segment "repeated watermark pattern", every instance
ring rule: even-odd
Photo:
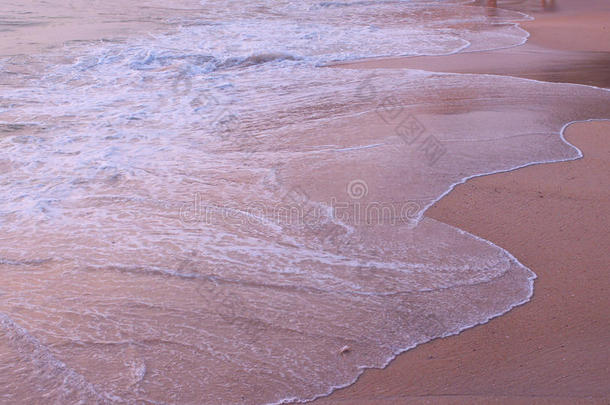
[[[105,0],[70,0],[68,3],[68,7],[79,11],[88,10],[90,11],[91,9],[98,8],[104,6]]]
[[[196,194],[193,202],[186,205],[181,213],[181,220],[187,223],[231,218],[239,218],[246,224],[256,224],[263,218],[276,221],[280,225],[293,224],[303,226],[315,226],[322,231],[319,236],[325,243],[329,243],[341,252],[348,254],[355,248],[364,243],[363,236],[359,231],[349,235],[345,228],[335,223],[342,223],[352,225],[397,225],[412,221],[422,208],[416,201],[409,201],[400,205],[369,201],[370,186],[362,179],[355,179],[348,182],[344,189],[348,198],[340,202],[332,198],[329,205],[316,203],[302,187],[296,186],[281,195],[280,204],[270,207],[260,203],[240,208],[211,206],[204,204],[203,194]],[[179,262],[179,271],[188,275],[195,275],[199,284],[197,290],[208,310],[219,316],[222,322],[236,329],[238,334],[236,338],[248,345],[261,344],[262,340],[269,335],[269,324],[263,321],[257,312],[247,312],[248,304],[243,296],[233,290],[234,285],[226,280],[221,281],[198,269],[197,255],[194,251],[191,256]],[[414,326],[427,338],[441,335],[446,329],[442,320],[434,314],[402,314],[390,316],[388,312],[389,333],[400,336]],[[369,266],[361,266],[355,271],[377,274],[377,268]],[[282,189],[280,182],[275,188],[276,192]],[[236,217],[236,209],[243,214]],[[328,212],[332,214],[329,222]]]
[[[240,337],[240,341],[251,344],[256,343],[267,328],[267,324],[263,321],[254,317],[250,317],[246,312],[247,306],[243,298],[238,294],[234,292],[231,284],[226,282],[224,283],[216,277],[205,274],[202,270],[202,265],[198,260],[198,253],[192,250],[188,257],[179,259],[176,268],[176,272],[180,274],[192,277],[198,284],[197,289],[198,295],[203,299],[204,309],[206,311],[220,317],[223,323],[233,327],[245,335]]]
[[[206,129],[221,142],[229,142],[232,146],[237,147],[236,151],[240,154],[240,163],[247,165],[254,154],[263,149],[263,143],[260,137],[247,131],[242,124],[242,119],[235,109],[230,107],[227,103],[223,103],[219,96],[211,90],[202,91],[194,90],[192,73],[182,70],[173,78],[171,89],[171,99],[178,103],[189,100],[189,105],[194,113],[203,115],[209,124]],[[233,87],[229,85],[220,87]]]
[[[314,202],[305,190],[298,186],[293,187],[283,194],[279,202],[272,204],[259,201],[250,202],[239,206],[226,205],[222,206],[206,203],[204,194],[199,192],[195,193],[193,201],[182,205],[180,211],[180,220],[184,225],[195,224],[209,224],[230,221],[244,225],[257,225],[263,222],[283,226],[322,226],[329,222],[345,224],[352,226],[397,225],[410,224],[417,218],[421,207],[417,201],[410,201],[395,203],[363,200],[368,194],[368,184],[363,180],[357,179],[347,183],[346,192],[350,199],[339,201],[333,196],[329,202],[321,203]]]
[[[450,329],[444,319],[439,315],[425,311],[419,310],[394,313],[394,310],[391,309],[385,320],[390,324],[389,333],[399,337],[407,333],[412,336],[416,332],[421,334],[420,339],[429,339],[444,336]],[[400,308],[405,308],[405,306],[397,305]]]
[[[350,198],[358,200],[367,196],[368,194],[368,187],[367,183],[363,180],[359,179],[351,180],[347,185],[347,193]]]
[[[416,152],[423,156],[427,164],[431,166],[437,163],[440,158],[448,151],[441,141],[431,134],[426,134],[426,128],[414,115],[409,113],[399,98],[393,94],[380,99],[375,108],[376,113],[386,125],[393,126],[394,133],[401,139],[403,143],[409,147],[415,148]],[[373,75],[362,82],[356,91],[356,97],[365,100],[377,100],[377,90],[373,83]]]
[[[210,128],[221,140],[226,141],[232,136],[239,134],[240,122],[238,115],[220,101],[219,97],[210,90],[204,91],[197,91],[193,89],[193,77],[191,73],[185,70],[182,70],[177,73],[172,81],[170,96],[170,100],[178,103],[187,100],[189,105],[195,113],[205,114],[210,125]]]
[[[180,211],[180,221],[184,224],[204,223],[211,224],[220,221],[237,221],[244,225],[260,225],[261,221],[269,221],[282,227],[291,225],[313,227],[320,230],[319,237],[326,243],[332,244],[339,249],[352,249],[355,245],[363,243],[362,235],[358,232],[351,234],[348,228],[363,226],[412,224],[419,216],[422,206],[416,201],[389,203],[371,199],[369,186],[364,179],[353,179],[344,186],[347,197],[340,200],[333,198],[327,202],[315,202],[300,185],[285,189],[281,183],[276,185],[275,191],[281,191],[278,203],[251,202],[237,206],[221,205],[207,203],[203,193],[195,193],[193,201],[184,204]],[[199,274],[197,292],[202,298],[209,311],[219,316],[223,323],[233,326],[245,335],[238,338],[250,344],[261,341],[269,325],[256,317],[246,316],[248,304],[243,296],[234,292],[233,285],[199,273],[195,253],[192,257],[179,261],[178,271],[190,274]],[[413,148],[424,157],[428,165],[434,165],[446,152],[445,146],[431,134],[426,134],[426,128],[414,115],[410,114],[396,96],[387,96],[378,103],[374,111],[385,124],[393,127],[395,133],[405,145]],[[194,111],[209,114],[212,124],[220,139],[234,141],[239,137],[240,122],[239,117],[227,108],[212,93],[194,94],[191,75],[182,72],[176,76],[172,86],[175,97],[187,98]],[[432,314],[420,314],[415,321],[428,335],[437,336],[447,329],[440,318]],[[371,80],[367,80],[359,87],[357,95],[361,97],[376,97],[377,91]],[[413,322],[413,314],[392,321],[392,332],[402,334],[406,325]],[[254,153],[257,145],[251,145],[260,141],[253,137],[246,153]],[[375,272],[376,268],[367,268],[366,271]]]

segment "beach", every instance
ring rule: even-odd
[[[419,403],[428,404],[606,404],[610,397],[607,381],[610,377],[608,342],[610,337],[607,309],[610,304],[608,293],[610,282],[608,244],[608,170],[610,166],[608,145],[609,121],[571,123],[565,131],[565,139],[583,151],[584,158],[571,162],[549,163],[471,179],[458,186],[427,211],[425,215],[473,233],[507,249],[537,274],[534,296],[530,302],[500,317],[451,337],[432,341],[399,356],[385,370],[369,370],[352,386],[315,402],[327,404]],[[536,14],[536,21],[520,24],[532,34],[525,46],[479,54],[461,54],[442,57],[383,60],[361,63],[366,66],[411,67],[436,71],[511,75],[539,80],[559,81],[608,87],[608,63],[596,63],[606,59],[610,50],[610,15],[606,6],[598,1],[599,10],[576,2],[560,2],[572,6],[564,13]],[[568,58],[557,58],[557,51]],[[582,63],[572,64],[578,58]]]
[[[95,403],[268,404],[315,402],[331,404],[457,403],[540,404],[607,403],[609,399],[608,246],[610,95],[610,6],[604,0],[393,2],[264,0],[256,3],[190,0],[137,2],[66,0],[15,2],[1,6],[0,77],[0,227],[0,403]]]
[[[582,160],[529,167],[512,172],[471,179],[466,184],[459,186],[426,214],[439,220],[460,219],[450,223],[509,249],[538,275],[533,300],[501,317],[452,337],[429,342],[400,356],[384,370],[367,371],[356,384],[317,402],[324,403],[445,403],[552,404],[608,403],[608,342],[610,335],[607,318],[609,276],[607,270],[608,257],[603,246],[608,245],[607,220],[608,159],[607,135],[610,125],[606,122],[572,124],[566,131],[566,139],[581,149],[585,156]]]

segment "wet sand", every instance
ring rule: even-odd
[[[468,52],[445,56],[424,56],[418,57],[377,59],[337,65],[343,68],[367,69],[372,68],[403,68],[418,69],[437,72],[487,74],[511,76],[551,82],[586,84],[601,87],[610,87],[610,4],[600,4],[596,12],[555,14],[534,14],[537,20],[519,24],[531,34],[526,45],[494,51]]]
[[[531,166],[510,172],[474,178],[459,186],[427,211],[426,215],[485,238],[506,249],[538,275],[533,300],[505,315],[455,336],[435,340],[402,354],[383,370],[367,370],[356,383],[315,402],[326,404],[389,404],[404,403],[447,404],[553,404],[609,403],[610,399],[610,325],[608,317],[610,283],[609,225],[610,121],[575,123],[566,129],[566,139],[582,150],[585,158],[575,161]],[[409,67],[433,71],[500,74],[541,80],[578,83],[609,87],[610,13],[603,11],[609,5],[598,3],[600,10],[579,9],[577,1],[565,2],[565,13],[538,15],[536,21],[521,25],[533,34],[526,46],[504,50],[438,57],[423,57],[368,61],[349,65],[355,68],[384,67]]]
[[[475,178],[458,187],[428,211],[427,215],[485,238],[507,249],[538,275],[533,300],[490,322],[445,339],[437,339],[401,355],[385,370],[368,370],[354,386],[337,392],[319,403],[367,404],[372,403],[550,403],[607,403],[610,393],[607,382],[610,377],[610,326],[607,319],[607,309],[610,305],[610,274],[608,270],[610,237],[607,231],[610,181],[608,177],[610,149],[608,141],[610,121],[573,124],[566,132],[566,138],[582,150],[585,158],[577,161],[532,166],[511,172]]]
[[[573,162],[535,166],[509,173],[477,178],[457,188],[428,212],[429,216],[486,238],[507,249],[539,275],[534,299],[504,316],[450,338],[436,340],[403,354],[386,369],[366,371],[358,383],[318,402],[351,404],[440,403],[572,403],[607,402],[610,391],[607,387],[610,358],[607,345],[610,335],[605,309],[608,305],[608,257],[602,248],[609,245],[607,231],[608,191],[608,123],[576,124],[568,130],[568,138],[583,150],[586,159]],[[352,67],[411,67],[438,71],[501,74],[551,81],[581,83],[609,86],[607,24],[610,14],[584,14],[573,7],[564,15],[537,16],[538,21],[521,25],[534,34],[527,46],[501,51],[451,56],[370,61]],[[40,27],[24,38],[19,28],[12,30],[2,42],[1,54],[37,52],[51,46],[60,46],[65,40],[114,39],[133,34],[134,25],[146,30],[163,27],[164,10],[157,0],[141,10],[134,5],[131,19],[115,17],[109,12],[102,23],[92,24],[100,19],[88,14],[85,0],[78,0],[79,11],[86,19],[64,18],[70,11],[58,10],[56,14],[44,12],[39,14],[53,17],[53,21],[41,20]],[[184,0],[184,15],[191,0]]]

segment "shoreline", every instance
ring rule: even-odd
[[[570,168],[564,165],[577,164],[589,165],[591,157],[590,141],[584,142],[582,138],[590,136],[595,130],[610,134],[610,119],[573,122],[565,126],[566,142],[580,151],[585,149],[584,156],[569,160],[541,164],[533,163],[526,166],[497,173],[477,175],[457,185],[427,211],[427,216],[456,227],[485,240],[518,257],[519,262],[536,273],[534,294],[529,301],[515,305],[512,309],[485,322],[446,337],[435,339],[398,354],[384,369],[366,369],[354,384],[337,390],[328,396],[318,398],[314,402],[325,404],[420,403],[443,404],[485,404],[489,403],[508,404],[580,404],[601,403],[610,397],[610,393],[599,396],[506,395],[501,394],[475,395],[466,393],[456,394],[437,393],[425,394],[420,393],[431,388],[426,382],[426,374],[434,377],[435,388],[441,388],[444,383],[460,387],[464,377],[454,363],[463,355],[467,355],[471,367],[481,367],[482,374],[491,371],[484,366],[491,359],[472,354],[486,350],[493,352],[496,356],[507,350],[515,350],[519,353],[519,348],[498,345],[499,336],[491,345],[486,339],[498,334],[494,329],[511,330],[513,318],[519,318],[520,311],[537,312],[538,296],[546,292],[542,288],[552,281],[546,268],[531,265],[528,258],[511,248],[510,243],[502,243],[492,236],[495,229],[482,231],[482,227],[494,225],[481,220],[482,215],[476,211],[484,204],[490,216],[497,208],[498,201],[490,203],[477,196],[477,188],[484,187],[495,189],[510,184],[517,187],[521,184],[512,178],[517,176],[523,179],[534,178],[544,183],[550,175],[560,171],[570,174]],[[511,194],[500,198],[514,206],[528,206]],[[467,215],[463,215],[465,201],[477,201],[477,207],[471,208]],[[526,250],[532,241],[516,232],[514,238],[521,240]],[[402,385],[409,381],[409,376],[417,380],[412,389]],[[600,375],[596,386],[603,387],[604,376]],[[610,338],[610,327],[602,339],[598,339],[603,342]],[[432,365],[428,363],[436,358],[443,365]],[[493,383],[484,383],[481,388],[498,386]],[[461,217],[463,223],[456,224],[452,219]],[[446,373],[452,376],[454,382],[449,384]],[[610,276],[605,274],[606,284],[610,285]],[[484,341],[483,349],[474,347]],[[551,340],[560,336],[545,336]],[[461,352],[467,347],[473,352]],[[516,218],[504,220],[508,224]],[[596,271],[603,274],[603,266]],[[539,324],[527,325],[535,329]],[[536,210],[535,216],[545,208]],[[505,362],[501,361],[494,366],[500,366]],[[537,171],[549,173],[536,175]],[[605,374],[610,376],[610,367]],[[502,182],[496,179],[502,175]],[[554,210],[546,210],[552,215]],[[551,369],[554,364],[546,364]]]
[[[610,22],[610,5],[596,12],[579,13],[569,19],[562,15],[557,18],[534,14],[537,18],[532,21],[522,21],[514,24],[530,33],[526,41],[522,44],[500,49],[457,52],[446,55],[378,58],[355,61],[341,62],[331,66],[336,68],[359,69],[409,69],[422,70],[437,73],[449,73],[509,76],[543,82],[568,83],[589,86],[608,90],[610,86]],[[574,50],[571,40],[579,37],[582,24],[596,24],[600,28],[594,41],[589,40],[585,47],[584,41],[574,40],[587,50]]]
[[[527,243],[527,238],[532,236],[528,230],[532,225],[532,221],[527,221],[523,222],[523,216],[527,216],[525,212],[520,211],[524,206],[527,210],[531,210],[535,202],[541,202],[542,197],[547,197],[547,190],[544,191],[544,196],[540,196],[536,193],[532,194],[531,190],[514,180],[515,177],[521,176],[522,171],[538,170],[542,167],[553,166],[553,171],[551,175],[547,174],[541,178],[540,183],[546,186],[554,185],[556,181],[557,173],[565,162],[573,163],[586,161],[587,166],[600,160],[600,158],[595,158],[595,162],[591,163],[590,150],[603,156],[606,150],[605,139],[595,138],[592,140],[587,137],[593,133],[599,135],[598,132],[610,133],[610,119],[602,120],[597,120],[593,119],[583,120],[590,115],[607,114],[610,118],[610,111],[607,107],[606,103],[593,103],[592,100],[599,100],[596,98],[587,98],[581,97],[576,99],[589,107],[582,114],[577,116],[582,120],[577,121],[573,121],[562,126],[562,122],[566,119],[571,119],[575,117],[563,115],[561,120],[555,122],[553,129],[553,133],[545,139],[554,139],[554,132],[561,128],[560,136],[562,141],[571,147],[567,152],[561,160],[555,160],[531,162],[519,166],[487,173],[481,173],[465,177],[458,181],[459,177],[467,174],[476,173],[476,170],[461,172],[457,175],[437,189],[433,196],[427,199],[418,217],[421,219],[424,215],[436,221],[439,221],[454,227],[456,231],[456,235],[461,232],[469,235],[503,251],[519,266],[528,271],[531,275],[525,280],[529,283],[522,289],[524,293],[519,299],[523,299],[519,303],[513,304],[507,309],[502,312],[495,315],[485,315],[487,318],[479,322],[470,319],[470,326],[465,326],[461,327],[460,331],[455,331],[450,335],[443,335],[446,337],[417,345],[413,345],[408,349],[403,350],[400,354],[394,354],[390,356],[384,356],[387,360],[384,364],[382,369],[378,368],[368,369],[361,367],[354,369],[351,376],[355,376],[353,381],[340,388],[336,387],[332,389],[333,393],[324,394],[319,397],[319,402],[337,403],[362,404],[369,403],[373,404],[384,403],[402,403],[412,401],[416,402],[421,401],[433,403],[455,403],[456,400],[461,400],[465,403],[490,403],[490,401],[501,401],[498,403],[512,403],[517,400],[527,401],[526,403],[531,403],[533,398],[540,398],[541,396],[555,404],[560,403],[563,397],[556,397],[545,392],[541,394],[537,392],[532,393],[528,392],[514,391],[507,391],[497,390],[499,385],[509,385],[513,383],[513,380],[499,384],[495,381],[484,381],[477,385],[473,385],[469,379],[463,380],[465,376],[461,370],[461,366],[455,367],[456,358],[459,364],[465,364],[466,361],[456,355],[456,350],[458,355],[468,355],[469,351],[463,351],[462,346],[469,340],[465,340],[463,336],[469,336],[474,333],[477,337],[470,345],[479,353],[483,350],[487,350],[484,356],[476,356],[466,359],[472,363],[470,370],[472,370],[469,375],[478,378],[482,378],[481,376],[475,376],[476,372],[483,372],[483,377],[493,373],[496,369],[486,370],[484,369],[493,363],[494,356],[502,356],[506,355],[507,351],[495,342],[493,347],[486,346],[493,340],[484,333],[489,333],[488,328],[493,327],[497,324],[505,326],[505,318],[509,320],[508,332],[504,332],[498,333],[498,337],[504,333],[508,337],[508,333],[513,334],[513,332],[510,328],[514,327],[510,320],[514,318],[513,312],[522,313],[526,307],[526,311],[538,311],[537,307],[532,308],[522,305],[533,300],[537,300],[539,281],[534,273],[528,270],[531,269],[537,273],[541,274],[538,269],[534,268],[527,257],[518,249],[520,245],[514,246],[510,244],[515,242],[515,237],[517,242],[525,243],[525,248],[531,248],[535,246],[540,249],[547,249],[552,252],[551,259],[556,259],[554,249],[558,249],[560,253],[566,254],[572,252],[570,248],[563,247],[560,249],[550,241],[547,245],[538,246],[533,243]],[[491,51],[483,51],[459,53],[446,56],[427,56],[407,58],[377,59],[371,59],[358,62],[351,62],[341,66],[345,68],[348,64],[352,64],[354,69],[366,69],[370,67],[379,68],[379,67],[394,68],[408,68],[410,63],[422,64],[419,66],[428,66],[431,71],[436,72],[438,68],[445,68],[449,66],[448,73],[456,71],[463,74],[472,73],[481,77],[489,75],[514,76],[531,80],[539,81],[540,78],[528,77],[530,75],[535,75],[546,74],[549,70],[549,65],[541,62],[547,61],[551,61],[553,66],[555,76],[548,77],[548,81],[558,81],[563,83],[563,80],[571,81],[588,86],[598,85],[610,87],[610,47],[607,51],[603,46],[591,46],[592,49],[580,53],[573,50],[563,49],[558,44],[558,50],[551,46],[547,47],[528,43],[529,44],[508,47]],[[28,35],[23,39],[11,44],[11,38],[20,36],[18,34],[22,28],[21,24],[16,24],[16,28],[11,30],[7,30],[9,39],[5,44],[6,46],[0,50],[0,54],[14,48],[22,48],[29,51],[16,55],[17,65],[23,62],[21,57],[30,53],[29,50],[35,50],[39,53],[43,54],[50,49],[57,51],[62,46],[70,47],[72,43],[97,40],[102,41],[122,41],[131,35],[140,34],[142,32],[128,32],[128,24],[136,26],[140,25],[144,27],[144,32],[151,32],[164,27],[162,21],[155,16],[162,12],[162,8],[144,7],[142,12],[129,8],[130,18],[124,21],[115,21],[115,14],[107,15],[107,19],[94,26],[88,32],[87,21],[83,24],[79,24],[80,20],[64,16],[58,17],[52,15],[47,22],[43,22],[44,17],[35,17],[40,20],[32,24],[34,35]],[[602,193],[594,193],[588,188],[589,184],[586,176],[583,184],[575,189],[585,192],[587,199],[583,200],[578,192],[574,192],[570,187],[571,194],[564,196],[561,186],[565,183],[559,183],[560,188],[559,191],[553,191],[550,195],[560,194],[569,200],[574,198],[584,204],[575,208],[570,206],[565,216],[572,219],[580,219],[581,216],[585,216],[593,212],[588,207],[587,202],[592,201],[598,203],[602,209],[601,213],[595,214],[599,217],[604,215],[603,208],[607,208],[607,197]],[[494,231],[498,231],[498,225],[491,226],[488,220],[507,220],[511,213],[519,212],[522,216],[512,217],[507,223],[503,223],[500,230],[505,231],[515,224],[521,226],[513,231],[508,231],[508,235],[512,238],[506,244],[501,240],[497,240]],[[421,91],[420,94],[432,94],[439,97],[435,100],[439,110],[434,109],[433,113],[448,114],[451,120],[450,125],[455,128],[455,121],[451,118],[452,111],[445,105],[446,99],[444,95],[449,93],[441,93]],[[546,229],[545,226],[549,227],[543,235],[547,238],[555,237],[558,234],[556,229],[552,229],[556,222],[552,215],[550,219],[546,216],[542,222],[536,226],[536,230],[541,229]],[[548,107],[545,112],[540,115],[528,114],[523,114],[522,117],[526,117],[533,122],[538,122],[539,116],[548,117],[551,115],[546,112],[551,112],[560,111],[563,106],[554,99],[552,107]],[[499,103],[497,108],[493,103],[490,103],[490,108],[492,112],[495,107],[496,118],[501,120],[500,114],[504,115],[503,111],[508,111],[511,107],[508,103],[504,104]],[[78,13],[82,14],[83,20],[100,18],[100,16],[106,16],[105,12],[94,14],[87,10],[79,10]],[[597,240],[588,241],[586,247],[591,248],[595,247],[599,240],[603,241],[607,236],[601,231],[597,231]],[[475,117],[465,121],[464,130],[472,132],[474,127],[472,122],[478,122],[479,116],[473,115]],[[549,208],[541,208],[534,212],[538,217],[542,214],[549,214],[557,215],[557,213],[553,207]],[[593,174],[606,173],[603,168],[586,166],[588,167],[584,172]],[[549,325],[543,320],[536,323],[529,323],[525,322],[526,330],[532,329],[536,330],[539,325]],[[65,40],[55,35],[50,35],[46,36],[45,32],[50,33],[54,30],[61,31],[72,39]],[[492,301],[497,297],[501,297],[508,294],[509,289],[495,291],[499,293],[488,297],[488,301]],[[355,306],[350,306],[339,313],[342,316],[350,315],[350,313],[358,313]],[[431,360],[439,359],[438,350],[445,350],[445,356],[441,359],[447,363],[436,363],[432,364]],[[476,301],[472,298],[477,294],[472,289],[470,294],[464,296],[468,298],[465,304],[467,306]],[[610,189],[610,186],[606,186],[605,180],[601,176],[599,180],[601,187],[597,187],[597,191]],[[598,218],[597,222],[587,218],[586,223],[604,227],[605,223]],[[569,98],[576,93],[573,88],[561,93],[564,97],[562,99]],[[574,132],[578,134],[585,132],[585,141],[578,139],[573,143]],[[82,0],[60,0],[67,4],[78,3],[80,8],[84,4]],[[488,77],[484,79],[490,84],[484,88],[494,88],[495,84],[494,79]],[[483,60],[487,60],[486,64],[472,60],[476,52]],[[523,321],[516,320],[521,323],[515,328],[520,336],[523,329]],[[519,70],[519,65],[529,65],[530,71],[526,72]],[[521,63],[514,63],[511,65],[501,62],[502,57],[505,61],[513,59]],[[181,4],[191,3],[193,0],[178,0],[178,4],[173,4],[177,7]],[[600,312],[602,316],[600,324],[603,326],[603,308],[608,307],[608,305],[600,305]],[[399,245],[408,243],[406,239],[402,238],[395,238]],[[502,360],[494,365],[500,368],[506,366],[506,361]],[[497,192],[497,176],[505,180],[500,181],[502,187]],[[526,194],[528,198],[520,202],[515,202],[514,198],[519,198]],[[550,98],[557,97],[552,90],[547,93],[543,90],[543,94],[547,94]],[[599,255],[589,252],[585,258],[598,258]],[[474,107],[465,104],[463,109],[476,111],[476,106]],[[522,345],[511,343],[510,349],[520,349]],[[602,333],[593,334],[594,337],[601,336],[606,336],[605,332],[602,328]],[[377,329],[382,337],[386,333],[384,328]],[[528,144],[519,138],[518,142],[520,147]],[[452,181],[456,181],[447,190],[443,192],[444,188]],[[318,364],[313,363],[316,368],[321,368],[320,364],[325,364],[322,359]],[[527,100],[531,109],[536,109],[538,104],[534,105]],[[297,400],[295,399],[286,399],[279,403],[284,403]],[[493,190],[491,196],[498,197],[500,201],[497,201],[489,195],[490,190]],[[432,202],[426,203],[439,194],[441,191],[443,194],[436,198]],[[176,13],[188,13],[188,9],[182,9]],[[581,311],[580,314],[587,315],[593,311]],[[106,36],[106,30],[112,33],[109,40]],[[447,345],[446,349],[438,349],[438,345]],[[544,264],[553,263],[553,261],[546,258]],[[474,155],[473,161],[479,160],[480,155]],[[40,36],[37,41],[30,42],[35,36]],[[610,356],[598,356],[603,360],[607,358],[610,360]],[[499,91],[495,91],[496,97],[502,97]],[[581,148],[585,151],[585,160],[581,159],[583,155]],[[326,322],[329,326],[334,327],[334,322]],[[610,375],[610,372],[606,373],[597,373],[603,376]],[[144,376],[141,376],[137,383],[143,382]],[[480,212],[484,212],[487,214],[481,219]],[[585,262],[580,259],[574,262],[580,264]],[[139,353],[130,353],[135,359]],[[547,366],[552,368],[554,363],[548,362]],[[606,350],[602,343],[600,345],[601,351]],[[369,125],[368,117],[362,121]],[[402,305],[395,305],[393,309],[399,309]],[[574,66],[578,67],[575,72],[570,70]],[[390,90],[396,87],[395,83],[392,83]],[[502,195],[501,199],[493,193],[498,193]],[[500,205],[503,203],[509,204],[506,208]],[[432,244],[436,244],[439,240],[431,240]],[[520,376],[518,373],[514,378],[515,382]],[[604,382],[603,380],[596,385],[603,386]],[[607,18],[610,22],[610,11],[608,11]],[[551,298],[557,296],[557,293],[550,294]],[[573,232],[569,235],[578,236],[578,233]],[[542,154],[538,159],[542,159],[547,155]],[[269,343],[275,344],[275,340],[268,340]],[[603,304],[603,300],[607,300],[604,296],[600,296]],[[580,146],[581,141],[585,143],[585,147]],[[604,390],[603,395],[610,396],[610,392],[607,394]],[[509,91],[514,90],[509,87],[504,87]],[[569,141],[563,136],[567,133]],[[53,18],[58,18],[57,22],[52,21]],[[599,54],[603,54],[603,58],[598,58]],[[547,99],[542,99],[540,103],[544,103]],[[605,257],[602,253],[602,265]],[[348,352],[353,350],[347,346],[343,346],[348,348]],[[144,373],[146,373],[146,364],[144,364]],[[576,403],[572,397],[570,403]],[[439,70],[439,75],[443,75],[442,70]],[[608,161],[601,160],[602,165]],[[419,346],[416,350],[412,350],[415,346]],[[392,354],[392,350],[384,354]],[[468,388],[464,391],[460,390],[464,387]],[[516,23],[515,25],[519,26],[523,23]],[[401,162],[395,166],[399,168]],[[562,166],[555,169],[555,165]],[[608,333],[608,340],[610,340],[610,333]],[[531,367],[532,370],[538,370],[534,367]],[[413,385],[407,388],[406,384]],[[529,295],[524,299],[525,293]],[[482,209],[480,204],[485,204]],[[356,377],[356,372],[361,373]],[[479,0],[475,3],[483,3]],[[381,64],[381,66],[375,66],[375,64]],[[548,163],[546,166],[540,163]],[[447,388],[447,384],[453,385]],[[569,55],[576,55],[573,58]],[[315,353],[315,350],[308,353]],[[584,0],[585,2],[594,0]],[[551,17],[551,27],[553,19]],[[603,50],[598,50],[598,48],[603,48]],[[500,54],[500,58],[495,59]],[[491,59],[491,63],[486,59]],[[489,100],[494,100],[490,96]],[[333,172],[329,168],[329,173]],[[490,229],[485,227],[490,225]],[[539,234],[537,238],[542,238]],[[562,257],[558,253],[557,257]],[[108,287],[112,284],[108,282]],[[535,289],[534,291],[534,283],[536,283]],[[467,302],[469,298],[472,302]],[[479,329],[474,327],[479,325]],[[433,350],[431,355],[429,350]],[[507,355],[511,355],[510,350]],[[520,354],[516,354],[518,359]],[[301,381],[297,381],[297,386],[300,382]],[[81,37],[83,33],[87,34]],[[527,148],[521,148],[525,151]],[[398,184],[407,184],[398,182]],[[40,41],[43,36],[44,40]],[[497,69],[495,72],[492,68]],[[599,349],[596,354],[600,353]],[[569,2],[573,0],[565,0]],[[583,24],[582,20],[579,24]],[[489,56],[493,53],[493,57]],[[599,98],[605,100],[607,98]],[[592,149],[594,145],[596,149]],[[498,166],[490,166],[498,168]],[[546,282],[542,285],[546,286]],[[557,287],[558,291],[561,287]],[[82,17],[79,14],[78,18]],[[610,38],[607,42],[610,43]],[[524,159],[521,162],[528,160]],[[508,165],[503,166],[508,168]],[[538,243],[538,240],[533,241]],[[481,286],[476,287],[481,289]],[[382,314],[382,311],[377,312]],[[412,331],[408,330],[409,334]],[[461,336],[458,339],[457,335]],[[154,368],[149,369],[154,371]],[[582,399],[582,396],[577,397]],[[534,54],[528,56],[530,53]],[[529,63],[522,63],[525,61]],[[554,85],[547,85],[550,87]],[[516,143],[511,145],[518,145]],[[503,218],[496,218],[499,216]],[[603,276],[600,275],[604,281]],[[480,342],[482,344],[479,348]],[[433,347],[436,349],[429,349]],[[525,182],[529,185],[532,184]],[[526,253],[530,252],[526,250]],[[440,373],[446,373],[441,375]]]
[[[406,368],[417,370],[415,374],[421,378],[425,375],[426,361],[435,357],[430,353],[435,345],[443,345],[447,352],[459,358],[459,349],[465,344],[460,336],[473,333],[483,334],[480,330],[504,320],[520,309],[534,306],[540,285],[549,281],[540,281],[541,274],[547,277],[546,271],[524,264],[539,276],[535,281],[534,296],[528,301],[517,305],[510,310],[485,322],[447,337],[436,339],[405,351],[397,355],[384,369],[367,369],[359,376],[354,384],[336,390],[328,396],[319,398],[313,402],[362,404],[375,403],[455,403],[553,403],[594,403],[602,398],[565,397],[504,395],[500,392],[486,396],[470,395],[466,393],[449,395],[432,391],[423,395],[419,392],[426,391],[426,384],[422,381],[416,388],[400,387],[408,381]],[[490,74],[519,77],[531,80],[565,82],[607,89],[610,85],[610,64],[602,64],[602,69],[581,70],[578,77],[567,78],[559,73],[560,80],[540,80],[518,71],[517,66],[503,64],[493,57],[503,56],[505,61],[514,57],[518,62],[524,62],[514,54],[529,55],[529,59],[539,61],[535,74],[545,74],[545,59],[559,59],[555,66],[561,65],[561,56],[576,53],[564,47],[569,41],[566,37],[577,34],[584,17],[579,13],[576,25],[562,17],[546,17],[518,24],[532,34],[525,45],[489,51],[459,53],[445,56],[425,56],[406,58],[395,58],[368,60],[340,64],[336,67],[361,69],[380,68],[412,68],[437,72],[457,73]],[[581,151],[588,149],[589,145],[581,145],[582,139],[572,139],[572,132],[592,132],[587,128],[606,127],[610,134],[610,120],[602,118],[567,122],[559,134],[563,142],[575,149],[579,156],[557,161],[533,162],[503,171],[479,174],[465,178],[454,184],[442,195],[423,210],[425,215],[458,228],[483,239],[517,256],[517,252],[508,244],[498,243],[494,235],[482,233],[472,217],[468,227],[461,226],[459,207],[463,205],[465,199],[477,199],[461,190],[471,188],[481,182],[494,182],[497,176],[519,177],[526,170],[535,171],[539,168],[585,161],[588,165],[587,152]],[[610,41],[606,41],[609,31],[600,30],[597,41],[589,45],[590,51],[577,55],[580,61],[590,59],[592,53],[599,54],[603,53],[604,61],[610,61]],[[558,29],[553,23],[553,18],[560,22],[558,26],[565,31],[563,38],[545,38],[541,42],[537,23],[541,21],[552,31]],[[448,382],[460,379],[450,363],[438,367],[437,374],[446,370]],[[594,20],[599,17],[591,12],[587,12]],[[479,358],[478,363],[486,363],[486,358]],[[481,66],[478,62],[484,59],[487,63]],[[521,236],[528,237],[526,228]],[[610,371],[606,370],[606,376],[610,378]],[[608,398],[610,393],[605,393],[603,398]],[[595,76],[586,78],[587,73]]]

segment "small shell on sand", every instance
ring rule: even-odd
[[[350,352],[351,350],[352,349],[348,346],[346,345],[342,347],[339,352],[340,355],[344,355]]]

